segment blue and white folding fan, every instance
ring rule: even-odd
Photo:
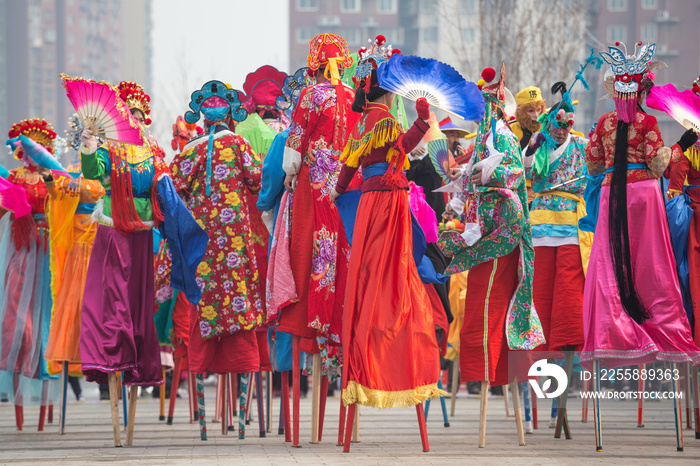
[[[476,84],[465,80],[458,71],[446,64],[436,60],[401,54],[393,54],[389,61],[380,65],[377,70],[378,83],[380,87],[406,98],[414,101],[421,97],[425,97],[429,104],[442,110],[464,119],[472,121],[479,121],[483,118],[484,110],[484,99]]]

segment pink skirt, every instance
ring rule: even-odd
[[[582,364],[597,359],[607,368],[647,363],[657,360],[700,363],[700,351],[693,342],[689,324],[683,306],[671,244],[665,210],[658,185],[655,180],[646,180],[627,184],[627,207],[630,238],[631,259],[636,289],[645,307],[649,309],[652,317],[640,325],[629,317],[622,306],[613,268],[609,243],[608,224],[609,186],[602,186],[598,221],[591,253],[584,291],[583,311],[585,340],[581,357]]]

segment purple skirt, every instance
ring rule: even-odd
[[[154,320],[154,275],[153,237],[151,230],[134,233],[124,236],[112,227],[99,225],[97,230],[88,268],[82,307],[80,344],[82,369],[88,381],[107,383],[107,373],[121,371],[125,384],[150,386],[163,384],[158,341]]]

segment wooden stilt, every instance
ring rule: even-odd
[[[675,425],[676,431],[677,451],[683,451],[683,432],[682,413],[681,411],[682,407],[680,398],[674,398],[674,405]],[[672,377],[671,379],[673,395],[675,396],[679,391],[679,382]],[[677,368],[677,363],[671,363],[671,370],[673,374],[676,374]]]
[[[290,399],[289,386],[289,371],[285,371],[281,373],[282,381],[282,410],[281,415],[284,419],[284,428],[285,442],[291,442],[292,440],[291,422],[290,409],[290,404],[289,397]]]
[[[124,428],[126,429],[128,425],[128,410],[127,401],[128,399],[127,394],[126,385],[122,383],[120,378],[120,383],[121,389],[120,389],[123,408]]]
[[[68,362],[64,361],[62,364],[61,395],[61,411],[59,431],[60,436],[65,434],[65,419],[66,415],[67,393],[67,387],[69,374],[68,371]]]
[[[640,375],[638,383],[638,390],[640,394],[638,401],[638,423],[637,428],[644,428],[643,417],[643,413],[644,399],[642,395],[644,393],[645,387],[644,385],[645,383],[641,375],[647,365],[643,364],[639,366],[639,371]],[[586,404],[586,411],[587,409],[587,399],[584,399]]]
[[[196,395],[195,390],[192,384],[192,380],[191,380],[194,375],[188,370],[186,379],[188,394],[188,402],[190,419],[190,423],[194,423],[194,411],[195,413],[194,407],[196,404]]]
[[[321,396],[319,410],[319,420],[318,437],[318,441],[321,442],[322,440],[322,436],[324,423],[325,413],[328,391],[328,387],[329,381],[328,376],[323,375],[321,378]]]
[[[696,366],[692,370],[693,376],[692,380],[693,384],[693,394],[695,417],[695,438],[700,440],[700,372]]]
[[[429,452],[429,446],[427,430],[425,418],[423,411],[423,407],[422,403],[416,404],[417,415],[421,440],[422,444],[423,452]]]
[[[114,447],[121,447],[119,416],[118,406],[119,396],[117,385],[117,377],[115,373],[108,373],[108,383],[110,398],[110,404],[114,438]]]
[[[337,446],[343,446],[343,437],[345,424],[346,408],[342,400],[342,394],[341,396],[340,405],[339,420],[339,424],[338,439]]]
[[[207,441],[207,435],[206,418],[205,409],[204,389],[203,378],[203,374],[198,374],[195,376],[196,384],[196,392],[198,412],[198,418],[200,429],[200,437],[202,441]]]
[[[525,434],[532,434],[533,432],[531,413],[531,391],[528,383],[526,382],[521,383],[523,398],[524,424]]]
[[[583,423],[587,423],[588,413],[588,405],[589,405],[587,396],[582,397],[582,418],[581,422]],[[588,392],[590,388],[590,380],[584,380],[583,383],[583,390],[584,392]]]
[[[259,423],[259,437],[266,437],[265,419],[264,410],[264,405],[265,401],[262,381],[262,375],[260,371],[255,373],[257,400],[258,413]]]
[[[160,421],[166,421],[165,414],[165,408],[166,382],[166,368],[162,366],[163,385],[159,386],[160,409],[159,418]],[[172,389],[172,384],[171,387]]]
[[[299,440],[299,426],[300,404],[300,343],[301,337],[294,335],[292,340],[293,352],[292,350],[293,366],[293,389],[292,393],[293,401],[293,411],[292,415],[293,433],[293,438],[292,447],[301,447]]]
[[[22,431],[23,429],[23,406],[19,405],[15,405],[15,409],[16,427],[18,431]]]
[[[344,434],[344,439],[343,452],[348,453],[350,450],[350,446],[353,429],[353,427],[356,416],[355,416],[357,404],[355,403],[348,407],[347,412],[347,421]]]
[[[133,385],[130,387],[129,394],[128,406],[129,422],[127,428],[125,446],[132,446],[134,433],[136,407],[138,395],[138,386]]]
[[[54,405],[50,403],[48,406],[47,413],[47,423],[51,424],[53,423]]]
[[[356,404],[356,408],[355,410],[354,417],[353,432],[352,443],[360,443],[359,433],[360,417],[360,408],[359,404]]]
[[[192,422],[197,422],[199,419],[197,400],[196,392],[197,392],[196,384],[197,384],[196,380],[196,376],[194,373],[190,373],[188,379],[192,395],[192,403],[190,407],[191,411],[191,416]]]
[[[513,415],[510,410],[509,394],[508,385],[503,385],[502,388],[504,401],[505,403],[505,407],[506,417],[512,417]]]
[[[486,439],[486,427],[487,405],[489,386],[490,385],[488,381],[481,381],[480,406],[479,434],[479,448],[484,448]]]
[[[560,397],[558,402],[559,408],[554,438],[560,438],[562,429],[564,430],[566,439],[571,439],[566,409],[570,384],[567,383],[567,385],[563,393]],[[563,348],[566,353],[565,366],[565,370],[568,381],[572,380],[574,356],[574,348],[568,346]]]
[[[537,430],[538,428],[538,412],[537,405],[538,401],[536,396],[532,396],[531,398],[532,406],[532,411],[533,429]]]
[[[41,404],[38,425],[38,431],[43,431],[45,423],[47,406],[48,402],[48,385],[49,381],[45,379],[42,383]]]
[[[228,435],[229,417],[229,406],[230,400],[229,395],[229,374],[223,374],[220,379],[221,383],[221,425],[222,435]]]
[[[239,419],[239,439],[245,439],[245,424],[246,426],[249,412],[249,404],[248,406],[250,391],[251,389],[250,384],[251,380],[250,373],[246,374],[241,374],[240,381],[240,395],[239,393],[240,403],[238,415]]]
[[[513,408],[516,425],[516,429],[518,440],[519,446],[525,446],[524,427],[523,429],[522,415],[518,385],[517,378],[516,378],[510,383],[511,393],[512,391]]]
[[[179,381],[181,376],[183,358],[178,358],[175,362],[175,366],[173,372],[173,376],[171,384],[167,422],[168,425],[172,425],[173,423],[175,404],[177,400],[177,393],[179,385]]]
[[[450,416],[455,417],[455,410],[457,394],[459,389],[460,381],[459,372],[460,374],[459,357],[458,357],[453,360],[453,367],[451,389],[451,403]]]
[[[23,402],[21,393],[20,384],[19,373],[15,373],[13,377],[13,388],[15,395],[15,410],[16,426],[18,431],[23,430]]]
[[[602,441],[601,422],[599,398],[596,396],[593,401],[594,431],[596,442],[596,451],[602,451]],[[593,373],[594,381],[594,391],[599,394],[600,391],[600,374],[599,372],[600,364],[598,360],[594,360],[594,375]]]
[[[685,401],[686,423],[686,429],[693,429],[692,421],[691,412],[691,407],[690,407],[692,398],[691,391],[691,374],[690,363],[683,363],[684,384],[683,387],[683,397]]]
[[[318,353],[313,355],[312,372],[312,411],[311,434],[311,444],[317,444],[318,442],[319,412],[320,408],[321,362],[321,357]]]
[[[250,424],[252,417],[252,409],[249,408],[252,406],[252,394],[255,389],[256,384],[255,383],[255,379],[253,376],[253,372],[245,375],[241,375],[241,378],[248,376],[248,391],[246,397],[247,401],[246,406],[246,414],[245,418],[246,422],[246,425]]]
[[[272,371],[266,371],[265,374],[266,387],[265,391],[266,395],[266,402],[267,412],[266,419],[267,433],[272,433],[273,406],[272,399]]]

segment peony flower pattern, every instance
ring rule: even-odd
[[[202,338],[209,339],[255,328],[261,321],[263,292],[258,276],[259,272],[250,230],[247,194],[259,192],[261,181],[261,162],[246,140],[228,131],[220,131],[216,136],[212,161],[212,194],[207,196],[203,177],[206,172],[206,162],[208,138],[203,138],[192,149],[177,155],[173,163],[180,167],[179,173],[173,176],[173,181],[179,192],[189,196],[188,204],[194,217],[208,233],[210,239],[204,259],[198,267],[196,281],[202,292],[202,299],[198,306],[199,329]]]

